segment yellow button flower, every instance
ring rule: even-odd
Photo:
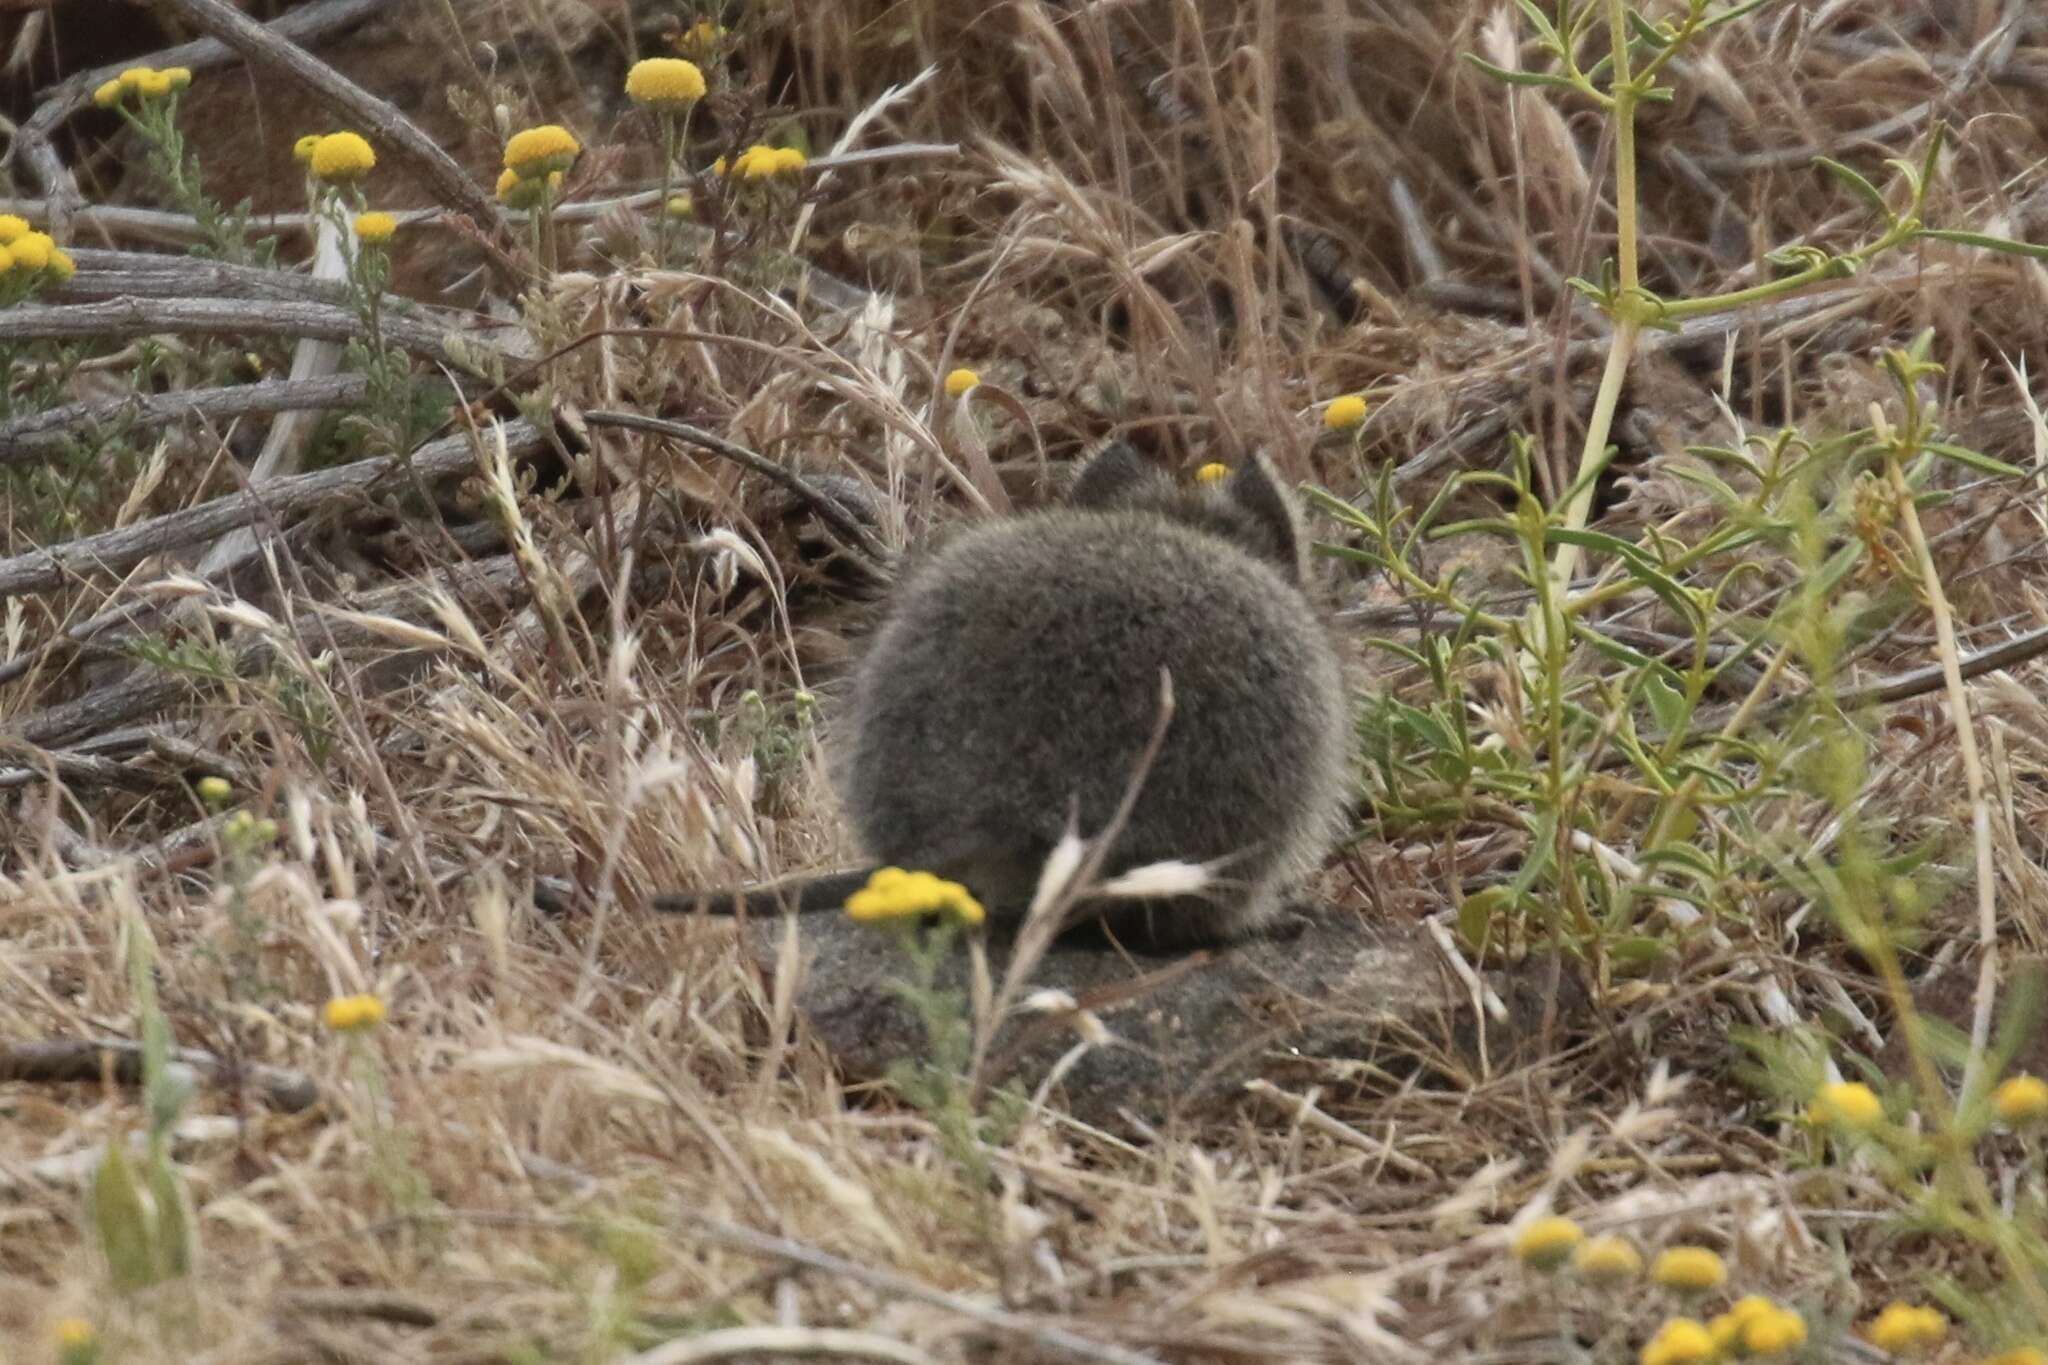
[[[2008,1349],[1986,1359],[1982,1365],[2048,1365],[2048,1352],[2032,1346],[2019,1346]]]
[[[1867,1338],[1879,1348],[1898,1354],[1916,1354],[1937,1345],[1947,1333],[1947,1318],[1938,1310],[1895,1301],[1885,1307],[1865,1331]]]
[[[704,76],[694,62],[678,58],[649,58],[635,63],[627,75],[625,91],[634,102],[666,112],[680,112],[704,97],[707,88]]]
[[[293,148],[293,159],[301,164],[310,164],[315,151],[323,135],[315,133],[302,136],[295,141]]]
[[[353,222],[353,232],[358,239],[369,244],[381,244],[388,241],[396,232],[398,224],[392,213],[378,211],[372,211],[357,215]]]
[[[101,1358],[101,1345],[96,1329],[89,1320],[79,1317],[66,1317],[57,1320],[51,1328],[60,1365],[92,1365]]]
[[[1807,1121],[1816,1127],[1837,1125],[1853,1129],[1867,1129],[1879,1123],[1884,1117],[1882,1103],[1870,1087],[1859,1082],[1840,1082],[1823,1086],[1807,1110]]]
[[[31,231],[22,234],[7,244],[15,265],[26,270],[39,271],[49,266],[55,249],[55,243],[46,233]]]
[[[15,263],[11,250],[4,246],[0,246],[0,275],[4,275],[13,269]]]
[[[76,262],[65,250],[53,246],[50,250],[46,270],[59,281],[68,281],[76,274]]]
[[[309,163],[314,175],[327,181],[351,181],[368,173],[376,164],[375,154],[367,140],[353,131],[342,131],[321,136],[313,149]]]
[[[1641,1365],[1694,1365],[1711,1360],[1715,1353],[1713,1341],[1706,1327],[1694,1319],[1681,1317],[1668,1320],[1642,1349],[1639,1358]]]
[[[1701,1292],[1719,1287],[1727,1278],[1726,1268],[1720,1256],[1707,1248],[1695,1246],[1681,1246],[1668,1249],[1659,1254],[1652,1266],[1651,1275],[1655,1282],[1664,1287],[1685,1292]]]
[[[664,212],[669,218],[686,219],[694,216],[694,201],[688,193],[672,195],[664,206]]]
[[[722,178],[726,176],[728,169],[727,159],[722,156],[715,159],[711,166],[710,171],[712,175]]]
[[[14,214],[0,214],[0,246],[8,245],[31,231],[30,224],[24,219]]]
[[[772,156],[772,171],[777,174],[795,174],[801,172],[808,164],[807,157],[799,148],[786,147],[773,151]]]
[[[92,97],[94,104],[101,108],[112,108],[120,102],[124,93],[124,87],[121,81],[117,78],[108,80],[96,87]]]
[[[170,87],[174,90],[182,90],[189,87],[193,80],[193,74],[189,68],[183,67],[165,68],[162,73],[170,83]]]
[[[132,67],[123,70],[119,76],[119,83],[125,92],[139,92],[146,77],[151,74],[151,69],[144,67]]]
[[[1999,1117],[2009,1124],[2017,1126],[2035,1123],[2048,1115],[2048,1083],[2034,1076],[2023,1074],[2011,1077],[2000,1084],[1995,1093],[1995,1106]]]
[[[1335,399],[1326,407],[1323,420],[1326,429],[1334,431],[1350,430],[1357,427],[1364,421],[1368,411],[1366,400],[1358,394],[1348,394]]]
[[[948,397],[958,398],[981,383],[981,379],[977,371],[966,367],[952,369],[945,377],[943,383],[944,391]]]
[[[1228,465],[1220,462],[1210,462],[1204,464],[1195,471],[1194,478],[1198,484],[1211,484],[1220,482],[1230,476],[1231,470]]]
[[[322,1019],[327,1028],[336,1032],[359,1032],[374,1028],[384,1021],[387,1012],[383,1003],[375,994],[358,994],[330,999],[323,1008]]]
[[[1796,1349],[1808,1340],[1807,1326],[1799,1313],[1786,1308],[1774,1306],[1766,1313],[1760,1314],[1745,1325],[1741,1338],[1742,1347],[1752,1358],[1765,1358]]]
[[[765,179],[776,173],[775,149],[763,144],[753,144],[734,161],[733,170],[743,178],[751,180]]]
[[[138,83],[136,88],[139,95],[145,98],[163,98],[172,93],[174,88],[171,78],[167,72],[153,69],[145,72]]]
[[[672,36],[670,40],[672,46],[685,57],[701,60],[714,54],[726,31],[725,27],[706,19],[701,19],[689,28]]]
[[[961,884],[939,878],[933,873],[889,867],[878,869],[863,888],[848,898],[844,908],[851,919],[862,922],[915,917],[946,912],[967,926],[981,925],[985,918],[984,908]]]
[[[580,143],[568,130],[558,125],[543,125],[514,133],[504,148],[504,165],[524,180],[543,177],[550,172],[568,170],[582,149]]]
[[[1643,1263],[1640,1253],[1630,1241],[1620,1236],[1607,1235],[1591,1239],[1578,1248],[1573,1257],[1572,1268],[1580,1278],[1595,1284],[1617,1284],[1634,1279],[1641,1272]]]
[[[1562,1265],[1585,1240],[1583,1231],[1572,1219],[1558,1215],[1549,1215],[1534,1219],[1523,1229],[1514,1242],[1514,1254],[1523,1265],[1542,1273],[1550,1273]]]

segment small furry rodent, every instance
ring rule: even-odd
[[[1013,926],[1029,906],[1045,861],[1076,815],[1080,835],[1098,835],[1116,812],[1159,719],[1161,668],[1170,675],[1175,708],[1160,751],[1102,870],[1105,875],[1168,859],[1211,864],[1218,878],[1208,895],[1094,905],[1121,941],[1157,946],[1221,942],[1264,927],[1340,834],[1350,781],[1351,725],[1337,655],[1304,590],[1304,547],[1297,509],[1265,460],[1255,457],[1216,485],[1182,487],[1127,447],[1112,446],[1085,467],[1064,505],[968,529],[903,578],[858,666],[831,772],[864,853],[875,864],[930,871],[968,886],[998,926]],[[867,877],[865,869],[746,892],[749,907],[770,908],[792,887],[800,909],[837,905]],[[682,910],[719,899],[668,895],[656,907]]]

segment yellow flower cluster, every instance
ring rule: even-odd
[[[743,179],[760,180],[780,175],[800,173],[807,164],[807,158],[799,149],[786,147],[778,149],[762,144],[754,144],[741,153],[729,167],[723,156],[715,161],[712,168],[714,175],[724,177],[730,171]]]
[[[948,397],[958,398],[981,383],[981,379],[977,371],[970,368],[960,367],[952,370],[945,377],[943,383],[944,391]]]
[[[258,818],[245,808],[234,812],[222,826],[222,834],[229,840],[254,846],[267,845],[274,842],[278,835],[278,826],[274,820],[267,818]]]
[[[76,264],[47,234],[31,229],[27,221],[16,215],[0,213],[0,276],[17,270],[27,273],[45,273],[60,281],[69,279],[75,274]]]
[[[353,222],[353,230],[356,237],[364,243],[376,245],[389,241],[396,231],[398,224],[394,216],[388,212],[372,211],[357,215]]]
[[[93,1322],[81,1317],[69,1316],[57,1320],[52,1326],[52,1336],[57,1349],[57,1359],[60,1365],[93,1365],[102,1357],[101,1342]]]
[[[582,150],[579,141],[566,129],[558,125],[542,125],[517,132],[505,143],[503,166],[522,180],[543,178],[551,173],[567,171]]]
[[[2000,1119],[2013,1126],[2032,1124],[2048,1115],[2048,1083],[2033,1075],[2021,1074],[2007,1079],[1998,1086],[1994,1096],[1996,1111]]]
[[[1229,476],[1231,472],[1229,465],[1219,462],[1209,462],[1199,467],[1194,473],[1195,482],[1206,485],[1221,482]]]
[[[510,207],[530,209],[559,196],[564,180],[562,172],[556,171],[529,179],[522,179],[513,169],[507,168],[500,173],[495,189],[498,199]]]
[[[1532,1220],[1516,1237],[1512,1252],[1523,1265],[1539,1273],[1551,1274],[1569,1262],[1573,1274],[1592,1284],[1616,1284],[1633,1278],[1642,1271],[1642,1257],[1633,1244],[1624,1237],[1609,1235],[1588,1239],[1576,1221],[1560,1215],[1549,1215]]]
[[[1325,428],[1332,431],[1342,431],[1354,429],[1363,423],[1368,413],[1368,405],[1363,396],[1356,394],[1347,394],[1332,400],[1325,409],[1323,419]]]
[[[1883,1309],[1875,1320],[1866,1327],[1865,1334],[1869,1341],[1881,1349],[1897,1354],[1918,1353],[1939,1344],[1947,1332],[1948,1321],[1939,1310],[1895,1301]]]
[[[1549,1215],[1533,1219],[1516,1238],[1513,1249],[1516,1258],[1526,1266],[1543,1273],[1558,1269],[1585,1241],[1584,1232],[1574,1220],[1560,1215]]]
[[[844,908],[849,917],[861,923],[920,916],[945,912],[969,927],[979,925],[985,920],[985,909],[960,883],[944,880],[931,873],[886,866],[876,871],[861,890],[849,897]]]
[[[382,1001],[374,994],[358,994],[330,999],[323,1008],[322,1019],[326,1027],[332,1031],[346,1033],[366,1031],[380,1025],[386,1017],[386,1009]]]
[[[1738,1300],[1730,1310],[1714,1318],[1707,1326],[1716,1351],[1725,1359],[1764,1359],[1795,1349],[1807,1340],[1807,1327],[1800,1314],[1761,1296],[1751,1295]]]
[[[707,86],[702,71],[694,62],[678,58],[649,58],[635,63],[628,73],[624,91],[636,103],[667,113],[681,112],[705,96]]]
[[[671,36],[670,45],[684,57],[700,60],[713,56],[727,31],[725,27],[707,19],[700,19],[689,28]]]
[[[366,139],[351,130],[299,138],[294,145],[294,156],[309,168],[312,174],[322,180],[336,183],[353,181],[368,173],[376,164],[375,153]]]
[[[1863,1130],[1876,1126],[1884,1117],[1882,1103],[1870,1087],[1859,1082],[1839,1082],[1823,1086],[1809,1106],[1806,1115],[1807,1122],[1816,1127],[1838,1126],[1846,1129]]]
[[[1983,1365],[2048,1365],[2048,1352],[2033,1346],[2020,1346],[2010,1348],[1986,1359]]]
[[[197,794],[209,804],[218,805],[223,804],[232,796],[232,785],[225,779],[214,774],[200,779],[196,785]]]
[[[179,67],[161,69],[134,67],[122,71],[118,77],[99,84],[93,94],[93,103],[102,108],[113,108],[131,96],[141,99],[164,98],[191,85],[193,77],[189,68]]]
[[[1680,1246],[1666,1249],[1658,1255],[1652,1266],[1651,1277],[1659,1286],[1685,1293],[1705,1292],[1720,1287],[1727,1280],[1727,1270],[1721,1257],[1709,1249],[1697,1246]]]
[[[1699,1365],[1715,1358],[1715,1345],[1707,1327],[1693,1318],[1681,1317],[1668,1320],[1642,1349],[1639,1356],[1640,1365]]]
[[[1618,1284],[1635,1278],[1642,1270],[1642,1257],[1632,1242],[1620,1236],[1606,1235],[1589,1240],[1579,1247],[1572,1259],[1572,1269],[1579,1278],[1595,1284]]]

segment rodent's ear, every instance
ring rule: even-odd
[[[1067,503],[1079,507],[1102,508],[1125,505],[1156,495],[1162,488],[1171,489],[1171,479],[1127,444],[1117,441],[1105,448],[1084,468],[1068,492]]]
[[[1306,580],[1305,546],[1306,538],[1298,505],[1264,453],[1255,453],[1245,460],[1221,486],[1225,495],[1247,514],[1266,544],[1268,557],[1284,569],[1296,584]]]

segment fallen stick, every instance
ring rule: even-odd
[[[59,84],[17,129],[16,142],[22,159],[50,197],[49,222],[59,240],[69,239],[70,217],[83,203],[83,196],[70,169],[56,152],[51,138],[56,128],[77,112],[92,107],[93,91],[131,66],[184,67],[197,72],[224,65],[235,58],[235,51],[215,38],[203,38],[154,53],[79,72]],[[351,25],[387,7],[391,0],[322,0],[285,14],[268,27],[278,39],[304,43]]]
[[[0,466],[32,462],[58,453],[80,428],[103,428],[121,422],[133,431],[145,431],[194,417],[213,424],[246,416],[265,416],[282,412],[354,406],[364,401],[368,383],[362,375],[341,375],[317,380],[268,380],[244,385],[156,394],[133,393],[67,404],[0,424]]]
[[[353,310],[333,305],[299,301],[198,298],[144,299],[123,297],[85,305],[18,305],[7,312],[9,341],[123,340],[165,333],[200,335],[266,336],[346,341],[368,335],[364,322]],[[446,350],[447,329],[400,317],[380,317],[379,330],[384,341],[459,372],[471,368]]]
[[[408,473],[422,480],[447,477],[474,469],[472,438],[466,431],[437,440],[404,457],[385,457],[276,480],[259,489],[231,494],[200,505],[59,545],[38,549],[0,561],[0,598],[57,588],[73,576],[94,571],[121,572],[160,552],[214,539],[266,516],[280,525],[318,507],[364,493],[394,473]],[[531,423],[521,420],[505,424],[504,437],[508,452],[515,458],[538,452],[546,438]]]
[[[113,1077],[124,1085],[138,1085],[142,1078],[142,1047],[126,1041],[47,1040],[0,1044],[0,1081],[53,1082],[98,1081],[110,1057]],[[169,1059],[190,1068],[210,1084],[229,1088],[246,1082],[273,1108],[286,1112],[301,1112],[320,1100],[318,1083],[302,1073],[261,1063],[231,1061],[197,1048],[172,1048]]]
[[[497,201],[466,173],[453,157],[418,128],[391,102],[375,96],[293,43],[290,38],[255,21],[222,0],[130,0],[174,13],[234,49],[260,72],[312,91],[347,124],[355,124],[372,143],[390,149],[427,183],[434,200],[466,215],[479,227],[479,241],[501,283],[516,290],[525,283],[514,240]]]

